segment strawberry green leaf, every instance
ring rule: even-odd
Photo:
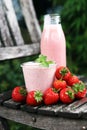
[[[70,90],[69,90],[66,92],[68,96],[72,99],[74,99],[74,92]]]
[[[23,94],[21,95],[26,96],[27,92],[25,88],[21,87],[20,90],[20,94]]]
[[[35,91],[34,96],[35,100],[38,102],[42,101],[43,99],[43,93],[40,91]]]
[[[66,68],[63,68],[60,72],[61,75],[64,76],[69,72]]]
[[[76,92],[74,93],[82,92],[84,90],[85,86],[83,82],[79,82],[81,83],[77,83],[73,85],[73,90]]]

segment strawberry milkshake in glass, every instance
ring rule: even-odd
[[[43,92],[44,94],[44,92],[47,88],[52,87],[52,84],[54,79],[56,68],[56,64],[50,64],[49,67],[45,67],[40,64],[40,63],[31,62],[28,62],[24,63],[20,66],[22,66],[25,83],[25,86],[28,92],[34,90],[39,90]]]
[[[65,38],[62,27],[60,21],[60,16],[55,14],[47,14],[49,15],[45,15],[44,18],[44,26],[41,39],[41,53],[42,55],[46,55],[49,60],[52,60],[56,62],[57,63],[57,67],[62,66],[66,66],[66,47]]]

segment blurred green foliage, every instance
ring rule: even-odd
[[[67,0],[48,0],[52,2],[52,6],[55,7],[55,6],[64,5],[65,4]]]
[[[87,21],[87,15],[86,11],[87,7],[87,1],[85,0],[74,0],[70,1],[72,0],[67,0],[61,13],[63,29],[65,33],[67,45],[67,64],[71,70],[75,72],[75,73],[82,74],[86,74],[87,72],[87,62],[86,58],[87,49],[86,44],[87,46],[87,27],[86,29]]]
[[[9,127],[11,124],[11,130],[41,130],[39,129],[30,127],[16,122],[10,121],[8,121],[8,123]]]

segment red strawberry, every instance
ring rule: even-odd
[[[74,84],[73,87],[72,87],[75,92],[75,95],[77,99],[82,99],[80,98],[86,97],[86,88],[83,82],[81,82]]]
[[[67,83],[69,86],[73,86],[75,84],[80,82],[80,81],[76,75],[72,75],[68,80]]]
[[[66,81],[62,80],[54,80],[53,85],[54,88],[60,91],[62,89],[67,87],[67,85]]]
[[[72,75],[70,71],[67,67],[61,66],[58,68],[57,69],[55,73],[56,78],[59,79],[63,79],[67,81],[71,76]]]
[[[60,93],[60,99],[63,103],[68,104],[72,102],[73,102],[74,98],[75,100],[75,95],[73,90],[70,88],[65,88],[61,90]]]
[[[27,93],[25,88],[18,86],[14,88],[12,92],[12,100],[17,102],[21,102],[25,101]]]
[[[37,90],[38,91],[30,91],[27,96],[26,101],[27,104],[29,105],[36,106],[41,104],[43,100],[43,95],[41,91]]]
[[[47,105],[49,105],[57,103],[59,99],[59,95],[55,90],[54,88],[49,88],[45,91],[44,96],[44,103]]]

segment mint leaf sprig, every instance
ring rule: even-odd
[[[39,56],[35,61],[36,62],[41,63],[41,65],[45,67],[49,67],[49,65],[54,63],[54,62],[49,60],[48,62],[47,57],[48,56],[40,55]]]

